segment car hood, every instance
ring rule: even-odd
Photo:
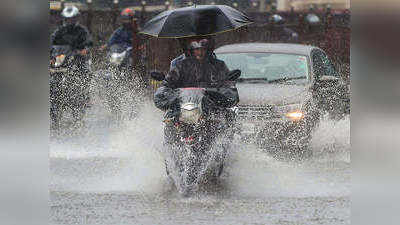
[[[240,100],[239,105],[284,105],[301,103],[306,99],[309,94],[309,86],[305,84],[281,84],[259,83],[248,83],[238,82],[237,87],[239,94]]]

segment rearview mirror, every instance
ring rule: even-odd
[[[228,73],[228,80],[233,81],[237,80],[241,75],[241,71],[237,69],[235,70],[233,70]]]
[[[155,71],[154,71],[150,72],[150,74],[151,78],[157,81],[163,81],[165,77],[165,75],[161,72]]]

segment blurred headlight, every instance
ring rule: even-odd
[[[288,105],[276,106],[276,109],[278,113],[284,117],[293,121],[297,121],[302,119],[303,117],[304,119],[304,113],[301,109],[301,104],[292,104]]]
[[[126,54],[126,51],[122,52],[124,53],[112,53],[110,58],[110,62],[113,64],[120,65],[124,59]]]
[[[56,56],[56,59],[54,65],[55,67],[59,67],[60,66],[64,63],[65,59],[65,55],[61,54],[63,55],[60,55]]]
[[[295,112],[290,112],[285,114],[286,117],[294,121],[296,121],[300,120],[304,117],[304,113],[300,111],[293,111]]]
[[[201,116],[201,111],[199,105],[192,103],[187,103],[181,106],[181,112],[179,120],[182,122],[190,124],[193,124],[198,122]]]

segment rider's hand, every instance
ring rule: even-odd
[[[215,90],[211,89],[206,89],[205,93],[207,97],[208,96],[211,100],[215,101],[218,101],[222,99],[224,96]]]
[[[205,91],[205,93],[208,99],[214,104],[220,106],[225,107],[226,104],[228,99],[222,94],[217,91],[208,89],[208,90]]]
[[[83,56],[86,56],[88,54],[88,50],[86,49],[82,49],[84,50],[79,50],[78,53]]]
[[[104,51],[107,47],[106,43],[105,45],[102,45],[99,49],[99,50]]]

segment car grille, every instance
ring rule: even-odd
[[[274,109],[274,106],[270,105],[238,105],[237,111],[236,111],[238,119],[255,120],[265,120],[270,119],[281,118],[281,115],[277,113]]]

